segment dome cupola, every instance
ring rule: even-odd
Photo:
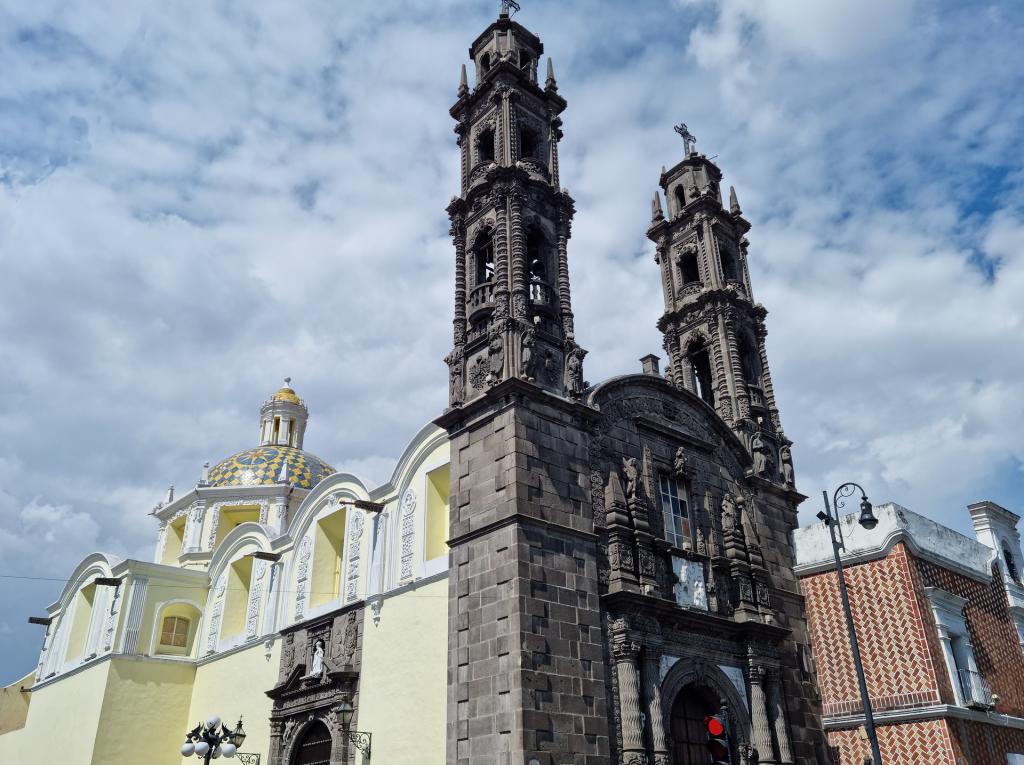
[[[290,446],[302,450],[304,434],[309,414],[307,407],[290,385],[291,378],[285,377],[283,386],[266,401],[261,408],[260,445]]]

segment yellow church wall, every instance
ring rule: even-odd
[[[0,689],[0,735],[23,728],[26,720],[31,699],[31,692],[23,692],[21,688],[31,688],[35,680],[35,669],[25,676]]]
[[[52,765],[55,761],[65,765],[92,765],[97,730],[102,710],[110,662],[105,660],[63,678],[57,682],[34,689],[24,728],[0,736],[0,763],[16,763],[20,765]]]
[[[269,661],[262,642],[197,667],[186,724],[190,728],[214,715],[219,715],[232,730],[240,717],[243,716],[243,727],[248,735],[240,751],[260,754],[262,762],[267,763],[269,755],[269,719],[272,705],[265,693],[277,684],[280,656],[280,640],[276,638]],[[195,758],[182,758],[178,757],[184,765],[195,765]],[[186,727],[182,727],[180,746]]]
[[[182,662],[121,658],[112,660],[107,675],[103,706],[96,732],[96,743],[92,760],[94,764],[145,762],[149,765],[174,765],[181,760],[180,750],[188,724],[188,712],[196,670],[193,665]]]
[[[447,646],[447,613],[448,581],[444,578],[384,600],[379,624],[375,626],[368,613],[364,629],[359,692],[358,729],[372,733],[372,761],[378,763],[416,763],[420,765],[442,765],[445,761]]]

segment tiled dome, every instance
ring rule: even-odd
[[[288,484],[310,490],[325,477],[335,472],[334,468],[317,456],[293,447],[278,445],[266,445],[243,451],[226,459],[210,469],[208,481],[210,486],[255,486],[276,484],[282,477],[282,465],[286,465],[285,479]]]

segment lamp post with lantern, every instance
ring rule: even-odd
[[[846,551],[845,542],[839,518],[839,510],[845,506],[845,500],[859,490],[861,494],[859,525],[869,531],[877,527],[878,519],[874,516],[872,507],[862,486],[853,482],[846,482],[836,489],[831,507],[826,491],[823,491],[824,510],[816,515],[829,529],[830,533],[841,596],[865,718],[865,730],[871,746],[873,765],[883,765],[869,697],[851,609],[840,551]]]
[[[240,716],[236,729],[232,731],[223,724],[218,716],[214,715],[205,722],[198,725],[191,731],[186,734],[185,741],[180,750],[182,755],[186,757],[195,756],[203,760],[204,765],[208,765],[211,759],[216,759],[222,757],[233,758],[246,737]]]
[[[354,731],[350,728],[355,709],[349,699],[344,698],[334,709],[338,716],[342,729],[342,739],[344,743],[344,754],[347,758],[347,749],[350,742],[368,759],[370,758],[372,734],[368,732]]]

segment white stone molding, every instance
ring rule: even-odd
[[[205,500],[196,500],[188,510],[184,540],[184,550],[187,552],[195,552],[200,550],[202,526],[206,511],[206,504]]]
[[[400,569],[399,582],[412,578],[413,571],[415,524],[415,517],[417,506],[417,500],[416,493],[412,488],[408,488],[402,497],[400,505],[400,532],[401,536]]]
[[[137,653],[139,633],[144,610],[149,581],[148,577],[135,577],[132,581],[132,586],[126,627],[121,652],[125,654],[132,655]]]
[[[258,619],[260,610],[262,589],[262,580],[266,572],[267,562],[263,560],[256,560],[252,577],[253,581],[250,588],[246,619],[246,639],[251,639],[257,637],[258,625]]]
[[[104,628],[102,644],[102,652],[107,653],[113,649],[114,639],[118,617],[122,600],[122,588],[127,585],[123,583],[113,590]]]
[[[352,510],[350,514],[348,549],[348,558],[346,578],[346,592],[345,597],[347,603],[357,599],[359,591],[359,581],[361,557],[361,543],[365,514],[363,510]]]
[[[310,560],[313,546],[312,533],[308,533],[300,542],[297,552],[298,567],[296,578],[295,620],[303,619],[310,583]]]
[[[283,566],[282,562],[278,561],[271,566],[267,592],[266,605],[263,623],[263,634],[266,635],[276,632],[276,625],[280,592],[279,582]]]
[[[220,574],[211,596],[213,603],[208,624],[207,635],[207,653],[212,653],[216,651],[224,602],[224,597],[227,587],[228,572],[226,569]]]

